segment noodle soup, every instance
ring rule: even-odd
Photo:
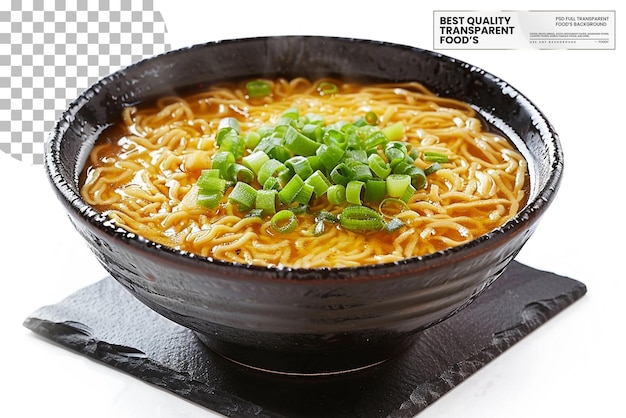
[[[203,93],[164,97],[151,104],[125,108],[119,122],[102,133],[88,159],[81,181],[81,194],[87,202],[123,228],[160,244],[208,257],[242,264],[311,268],[348,267],[392,262],[439,251],[466,243],[504,224],[520,210],[527,197],[527,164],[508,139],[487,129],[467,103],[434,95],[419,83],[365,85],[330,79],[317,80],[297,79],[250,80],[213,86]]]

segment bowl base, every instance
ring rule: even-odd
[[[227,342],[213,336],[209,336],[195,332],[198,339],[213,352],[231,362],[260,372],[290,376],[328,376],[346,374],[360,371],[380,365],[396,357],[413,345],[418,338],[420,334],[407,335],[368,345],[364,347],[351,345],[347,348],[328,348],[320,347],[304,349],[300,348],[295,344],[292,350],[282,348],[269,349]]]

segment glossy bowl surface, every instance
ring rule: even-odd
[[[466,306],[499,276],[524,245],[557,192],[563,169],[563,157],[559,139],[551,124],[531,101],[503,80],[479,68],[447,56],[407,46],[367,40],[328,37],[286,36],[230,40],[193,46],[144,60],[102,79],[74,101],[59,120],[47,142],[45,165],[48,175],[73,224],[108,272],[142,302],[166,317],[193,330],[211,349],[234,361],[261,369],[290,374],[330,374],[367,367],[384,361],[404,350],[424,329],[447,318]],[[346,77],[380,81],[419,81],[438,94],[470,102],[488,122],[512,138],[529,163],[531,188],[528,203],[517,216],[498,229],[460,247],[395,263],[351,268],[306,269],[272,268],[234,264],[200,257],[156,244],[117,227],[80,198],[78,179],[87,155],[101,131],[120,116],[121,108],[185,89],[199,88],[218,81],[260,76]]]

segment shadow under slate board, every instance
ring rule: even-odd
[[[138,301],[110,276],[78,291],[56,304],[43,307],[32,313],[24,322],[24,326],[51,341],[155,385],[220,414],[237,417],[287,417],[291,418],[346,417],[413,417],[500,354],[585,294],[586,286],[579,281],[529,267],[514,261],[500,278],[469,306],[451,318],[422,332],[416,343],[400,356],[381,365],[363,371],[331,377],[297,378],[265,374],[234,364],[211,352],[198,340],[193,332],[153,312]]]

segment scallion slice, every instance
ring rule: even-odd
[[[234,130],[238,135],[241,131],[241,128],[240,123],[236,118],[232,117],[224,117],[226,118],[222,118],[218,124],[218,132],[226,132],[230,129]]]
[[[260,209],[262,211],[262,215],[264,216],[276,213],[276,201],[277,191],[272,189],[268,190],[258,190],[256,195],[255,206],[256,209]]]
[[[246,83],[246,91],[248,96],[253,99],[260,98],[270,95],[272,91],[272,87],[267,81],[263,80],[254,80]]]
[[[270,226],[276,231],[280,233],[287,233],[291,232],[296,229],[298,224],[297,217],[295,213],[286,209],[284,209],[279,211],[273,215],[270,221]]]
[[[348,165],[344,163],[340,163],[332,169],[329,175],[330,178],[334,184],[347,185],[348,182],[354,178],[355,173]]]
[[[310,162],[305,156],[297,155],[292,157],[285,161],[285,166],[290,169],[291,172],[298,175],[303,179],[307,180],[306,179],[313,174],[313,170],[311,166]]]
[[[338,93],[339,89],[337,85],[335,83],[326,81],[323,81],[319,83],[317,87],[317,91],[322,95],[328,95],[336,93]]]
[[[385,227],[385,223],[380,213],[366,206],[348,206],[342,210],[340,218],[340,223],[342,227],[353,231],[374,231],[381,230]]]
[[[399,198],[403,196],[407,188],[407,187],[411,185],[411,176],[404,174],[390,174],[386,179],[386,183],[387,195],[393,198]]]
[[[316,214],[315,218],[314,235],[318,236],[324,233],[326,228],[326,222],[336,223],[340,220],[337,216],[325,210],[323,210]]]
[[[314,189],[314,193],[316,197],[319,197],[326,193],[331,184],[327,177],[319,170],[317,170],[305,180],[305,183],[311,185]]]
[[[305,183],[301,177],[296,174],[285,185],[282,190],[278,191],[278,196],[281,202],[285,204],[290,204],[295,200],[297,195],[303,187]]]
[[[442,153],[430,151],[425,151],[424,154],[424,161],[431,162],[444,163],[449,162],[449,158],[448,155]]]
[[[249,168],[241,164],[235,163],[232,167],[232,175],[234,180],[243,182],[250,183],[255,177],[255,173]]]
[[[257,190],[253,187],[246,183],[242,182],[237,182],[231,192],[228,198],[229,202],[233,203],[237,205],[241,211],[248,211],[255,207],[256,198],[257,194]]]
[[[212,168],[219,170],[222,175],[228,167],[236,162],[234,155],[230,152],[226,151],[219,150],[212,158]]]
[[[311,139],[299,132],[293,127],[289,125],[284,137],[284,147],[296,155],[305,156],[315,155],[316,151],[320,146],[321,144]]]
[[[368,165],[370,169],[378,178],[385,179],[391,172],[391,167],[378,153],[374,153],[368,156]]]
[[[327,191],[327,197],[329,202],[333,205],[340,205],[346,202],[346,189],[344,185],[338,184],[334,184],[329,187]]]
[[[346,188],[346,201],[351,204],[358,205],[362,205],[362,200],[361,196],[365,183],[361,181],[356,180],[352,180],[347,183]]]
[[[219,192],[212,192],[210,193],[206,193],[198,194],[197,201],[198,205],[211,209],[215,209],[219,204],[225,193]]]
[[[305,183],[302,186],[302,187],[295,197],[294,202],[300,203],[302,205],[308,205],[313,196],[314,192],[314,187],[309,184]]]
[[[270,159],[270,158],[265,152],[261,151],[256,151],[242,158],[242,164],[247,167],[253,171],[255,175],[258,175],[260,169],[262,165]]]
[[[425,168],[424,171],[425,175],[427,176],[434,173],[442,168],[440,164],[437,162],[436,162]]]
[[[219,172],[218,170],[203,170],[201,174],[196,183],[198,187],[200,194],[204,192],[209,193],[216,192],[218,191],[223,193],[226,188],[226,180],[218,176]]]
[[[343,157],[346,151],[342,149],[333,144],[327,145],[322,143],[317,150],[316,154],[319,158],[320,161],[327,171],[329,172],[336,167]]]
[[[396,141],[401,140],[404,136],[404,127],[402,122],[397,122],[393,124],[385,127],[381,131],[384,133],[388,140],[392,141]]]
[[[285,165],[281,162],[275,159],[269,159],[260,167],[257,175],[257,179],[260,184],[265,184],[269,177],[276,177],[285,171],[289,171]]]
[[[386,195],[386,181],[382,179],[370,179],[366,181],[365,187],[365,191],[364,200],[368,202],[379,202],[383,200]]]
[[[378,122],[378,118],[377,114],[373,111],[368,111],[365,115],[364,119],[368,125],[376,125]]]

